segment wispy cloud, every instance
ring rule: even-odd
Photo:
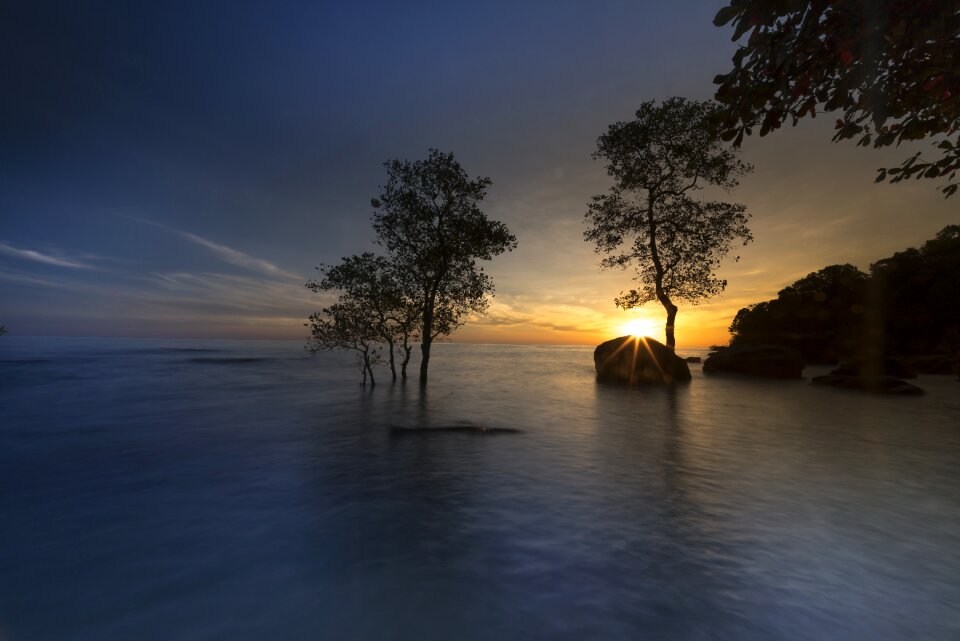
[[[284,270],[269,261],[252,256],[240,251],[187,232],[177,232],[184,238],[211,251],[216,256],[225,262],[259,272],[266,275],[286,278],[303,281],[303,277]]]
[[[253,256],[241,251],[213,241],[195,234],[179,230],[157,222],[131,216],[130,218],[142,223],[162,228],[206,249],[222,261],[270,276],[302,281],[306,280],[302,276],[286,271],[269,261]]]
[[[4,271],[0,271],[0,281],[24,285],[28,285],[48,287],[68,287],[65,283],[35,277],[31,275],[20,273]]]
[[[22,259],[54,266],[76,269],[96,269],[93,265],[88,264],[75,259],[43,253],[35,250],[18,248],[4,243],[0,243],[0,254]]]

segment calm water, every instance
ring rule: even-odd
[[[4,338],[0,343],[0,638],[12,640],[374,640],[531,639],[905,640],[960,639],[960,383],[947,377],[920,377],[926,397],[884,399],[792,382],[703,377],[697,365],[689,388],[639,391],[595,384],[589,347],[437,346],[430,391],[381,383],[373,392],[360,388],[349,360],[335,355],[307,356],[296,343]],[[522,429],[518,434],[392,434],[389,428],[466,424]]]

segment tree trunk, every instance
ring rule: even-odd
[[[421,348],[422,358],[420,368],[419,381],[420,385],[426,385],[428,377],[428,370],[430,355],[430,351],[433,338],[432,328],[433,320],[433,293],[424,307],[423,324],[421,342]]]
[[[667,313],[667,319],[665,327],[665,333],[666,345],[671,351],[675,351],[675,337],[674,330],[675,320],[678,308],[673,304],[663,286],[665,270],[660,259],[657,243],[657,225],[653,216],[655,199],[653,192],[648,192],[648,203],[647,216],[649,239],[649,250],[654,267],[655,289],[656,297],[663,306]]]
[[[407,377],[407,367],[411,357],[412,350],[412,346],[405,344],[403,346],[404,353],[404,357],[401,364],[401,376],[404,381]]]
[[[421,347],[422,358],[420,368],[419,381],[421,385],[425,385],[427,383],[428,375],[428,368],[430,356],[430,351],[432,342],[432,338],[429,334],[425,334],[422,340]]]
[[[394,341],[388,341],[389,355],[389,364],[392,376],[392,380],[394,383],[397,379],[397,375],[395,366],[394,347]]]
[[[678,308],[668,300],[668,301],[663,304],[667,312],[667,319],[665,327],[666,345],[673,351],[675,351],[675,334],[674,330],[676,317]]]
[[[369,374],[371,388],[375,386],[375,380],[373,371],[370,365],[369,360],[365,353],[365,361],[364,365],[366,370]],[[365,378],[366,380],[366,373]]]

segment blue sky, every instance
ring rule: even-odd
[[[519,237],[519,250],[490,266],[499,291],[490,315],[462,333],[464,340],[589,342],[628,317],[611,304],[630,274],[599,272],[596,258],[581,238],[585,203],[607,187],[601,167],[589,158],[597,135],[613,120],[629,118],[640,101],[678,95],[709,98],[714,74],[725,71],[734,48],[727,31],[710,24],[719,2],[340,3],[202,2],[131,3],[91,2],[6,3],[0,10],[0,67],[7,97],[0,103],[0,323],[22,334],[300,338],[304,317],[323,303],[302,286],[317,264],[370,248],[369,203],[383,177],[382,161],[393,157],[418,158],[430,147],[454,151],[469,172],[493,178],[487,212],[509,224]],[[873,186],[874,169],[906,152],[878,152],[829,143],[829,118],[746,145],[744,155],[759,167],[735,196],[753,211],[756,241],[726,273],[731,282],[727,296],[681,317],[689,336],[717,335],[740,305],[767,297],[794,278],[832,262],[868,263],[897,249],[921,242],[956,217],[957,202],[943,202],[931,183]]]

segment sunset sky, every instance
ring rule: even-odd
[[[0,323],[14,334],[167,337],[303,338],[303,320],[324,302],[302,286],[318,264],[372,248],[369,201],[385,177],[382,162],[391,157],[418,159],[431,147],[453,151],[469,173],[493,179],[486,213],[507,223],[519,240],[518,249],[487,266],[498,289],[489,313],[454,336],[455,341],[590,344],[624,333],[621,326],[637,318],[651,322],[658,338],[664,312],[655,306],[628,313],[614,308],[613,298],[631,283],[631,272],[600,271],[597,257],[582,236],[587,201],[610,186],[601,164],[589,158],[598,136],[612,121],[629,118],[641,101],[679,96],[709,99],[714,75],[728,70],[734,49],[729,29],[712,27],[713,15],[725,2],[590,2],[221,3],[6,3],[0,10],[0,68],[4,98],[0,103]],[[870,262],[932,237],[943,225],[960,222],[960,196],[945,201],[933,181],[874,185],[875,168],[900,162],[912,149],[878,151],[830,142],[834,119],[829,114],[765,138],[747,138],[743,157],[757,167],[732,196],[751,211],[755,240],[720,272],[729,282],[726,294],[697,308],[681,307],[676,334],[680,347],[725,342],[730,319],[741,306],[773,297],[785,284],[831,263],[851,262],[866,270]]]

